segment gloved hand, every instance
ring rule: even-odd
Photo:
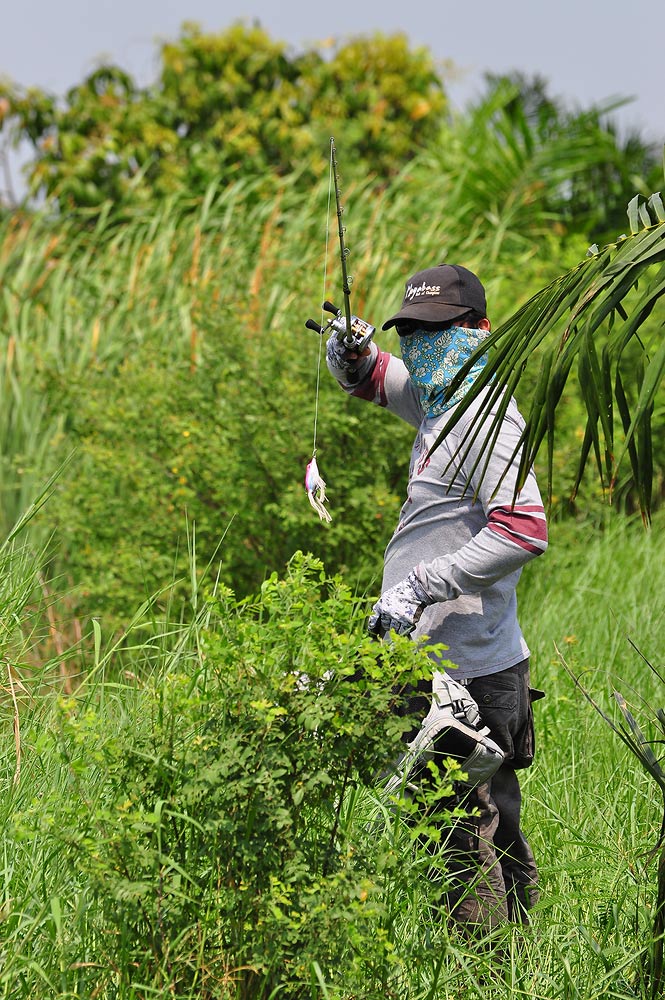
[[[332,375],[340,382],[354,385],[367,377],[372,369],[378,354],[378,349],[374,343],[370,343],[363,354],[359,356],[355,351],[347,349],[334,333],[328,339],[326,349],[327,366]],[[345,319],[341,318],[337,322],[345,327]]]
[[[425,589],[418,575],[417,569],[414,568],[405,580],[386,591],[374,606],[366,628],[371,635],[381,637],[393,630],[400,635],[406,635],[413,631],[425,608],[434,602]]]

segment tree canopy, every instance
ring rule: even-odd
[[[627,200],[636,190],[647,198],[657,159],[655,151],[636,134],[620,140],[609,116],[616,105],[573,111],[550,95],[546,81],[516,73],[505,76],[486,75],[486,93],[471,112],[455,122],[446,97],[444,70],[425,46],[412,48],[404,34],[361,36],[319,44],[297,53],[272,38],[258,25],[237,23],[219,34],[204,34],[196,24],[187,23],[178,38],[161,44],[155,81],[142,87],[118,65],[101,65],[61,98],[10,81],[0,82],[0,140],[7,144],[29,143],[34,154],[26,169],[29,194],[64,212],[81,209],[97,214],[105,204],[121,212],[176,193],[202,198],[209,187],[251,177],[300,176],[304,187],[325,173],[329,135],[343,136],[345,178],[373,177],[378,187],[387,184],[425,150],[432,155],[433,169],[457,171],[468,164],[467,180],[481,187],[501,186],[503,163],[517,157],[558,161],[557,176],[534,177],[534,184],[545,184],[554,215],[575,230],[611,240]],[[485,163],[488,146],[494,157],[492,164]],[[449,147],[459,162],[450,164]]]
[[[55,199],[62,208],[99,206],[109,199],[115,203],[144,201],[183,189],[194,196],[203,194],[211,182],[270,172],[282,174],[300,171],[311,179],[327,169],[320,156],[332,131],[343,129],[348,160],[387,178],[434,138],[448,107],[444,89],[429,49],[410,48],[405,35],[376,35],[294,54],[259,27],[237,24],[219,34],[203,34],[195,24],[187,24],[178,40],[161,45],[158,80],[143,89],[119,66],[103,65],[66,93],[63,103],[36,88],[26,90],[10,82],[0,86],[1,124],[14,141],[28,139],[36,155],[28,169],[29,192]]]

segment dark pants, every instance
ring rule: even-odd
[[[516,770],[530,765],[534,755],[534,741],[532,700],[543,695],[529,689],[529,661],[525,660],[509,669],[468,682],[468,691],[478,704],[483,722],[506,755],[506,760],[490,781],[465,793],[461,787],[459,797],[447,805],[463,805],[472,815],[455,820],[451,828],[448,820],[442,832],[444,850],[440,853],[445,865],[442,875],[447,886],[444,898],[446,908],[455,919],[466,924],[490,928],[509,920],[526,922],[528,909],[538,900],[538,873],[531,849],[520,827],[521,793]]]

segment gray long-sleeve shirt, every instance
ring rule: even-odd
[[[456,678],[467,679],[504,670],[530,655],[517,619],[516,589],[522,566],[547,548],[547,530],[544,508],[533,471],[513,504],[518,461],[514,455],[524,422],[512,398],[497,437],[489,450],[483,431],[463,446],[461,458],[455,454],[484,398],[482,394],[426,462],[424,457],[451,415],[451,410],[434,418],[425,418],[417,391],[402,361],[372,345],[372,361],[362,379],[353,386],[344,381],[344,375],[329,366],[346,392],[381,405],[417,428],[410,464],[408,490],[396,530],[386,548],[382,591],[400,583],[416,565],[421,579],[435,603],[425,609],[415,634],[449,647],[445,657],[457,665]]]

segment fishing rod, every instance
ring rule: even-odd
[[[342,223],[343,208],[341,202],[341,192],[339,184],[339,176],[334,137],[330,138],[331,161],[334,184],[338,230],[344,309],[340,309],[327,299],[321,308],[334,316],[324,326],[309,318],[305,323],[305,327],[322,335],[332,332],[347,350],[361,355],[374,336],[375,327],[359,317],[351,314],[350,303],[350,285],[352,281],[347,272],[347,259],[350,252],[345,243],[345,228]]]
[[[323,325],[309,318],[304,326],[322,336],[331,333],[350,355],[361,356],[375,334],[375,327],[361,318],[351,314],[350,305],[350,278],[347,272],[346,262],[349,252],[344,239],[345,228],[342,223],[343,208],[341,204],[341,196],[334,138],[330,138],[330,161],[331,175],[329,179],[328,202],[330,206],[331,179],[334,179],[334,185],[338,225],[344,309],[340,309],[329,300],[324,301],[322,309],[333,316]],[[320,341],[317,371],[316,402],[315,407],[313,452],[305,474],[305,488],[311,505],[323,521],[330,522],[331,516],[325,505],[327,501],[326,484],[319,470],[316,455],[319,389],[319,373],[321,357],[321,345]],[[325,295],[325,269],[324,265],[323,295]],[[325,258],[327,263],[328,242],[326,237],[326,253]]]

